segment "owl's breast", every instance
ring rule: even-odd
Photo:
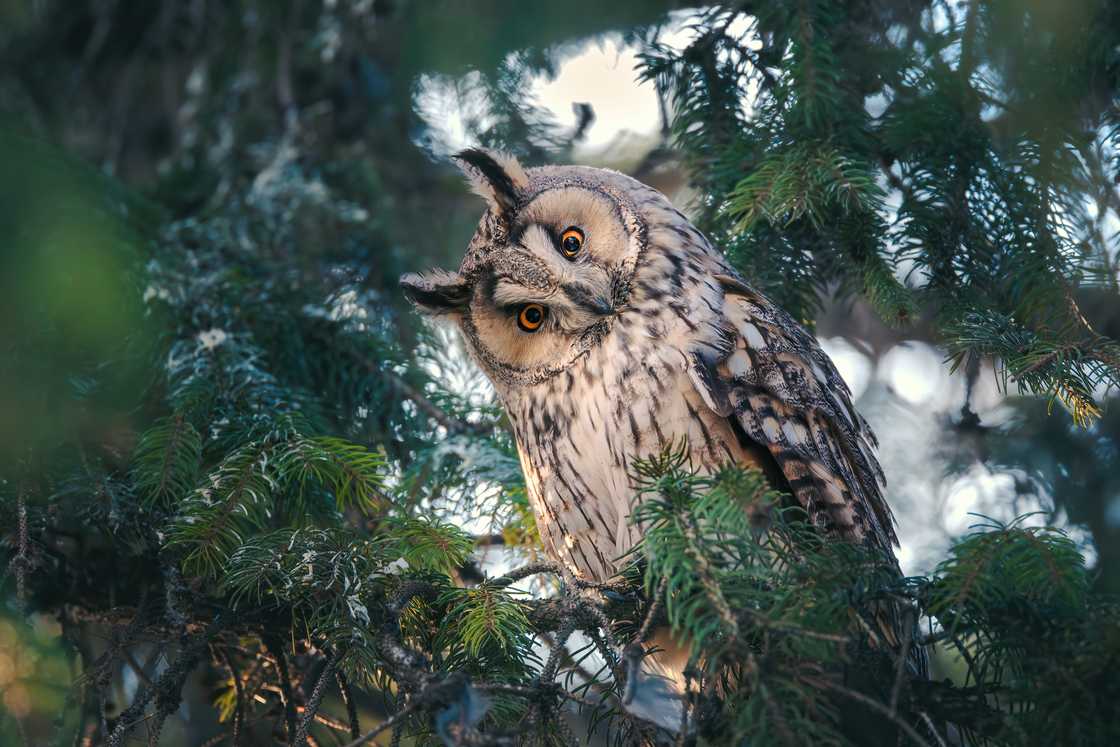
[[[641,530],[629,521],[634,499],[633,460],[658,454],[668,446],[687,439],[694,465],[711,471],[724,463],[745,458],[729,423],[708,408],[693,387],[684,368],[686,359],[679,351],[641,326],[617,325],[614,334],[564,372],[525,392],[509,407],[531,503],[546,551],[580,577],[604,581],[620,569],[620,558],[639,540]]]

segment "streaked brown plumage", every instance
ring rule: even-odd
[[[883,476],[874,453],[875,437],[852,404],[849,390],[813,337],[748,283],[663,195],[619,172],[570,166],[524,169],[512,159],[472,149],[458,158],[474,189],[490,203],[457,274],[442,272],[402,277],[402,286],[423,311],[450,316],[461,329],[469,350],[494,384],[512,423],[537,523],[548,553],[580,577],[604,581],[618,570],[618,560],[638,539],[638,529],[627,521],[632,501],[629,463],[686,436],[694,464],[710,471],[729,461],[757,465],[804,507],[813,523],[825,534],[871,544],[888,552],[896,542],[892,517],[881,492]],[[518,324],[518,311],[538,303],[548,314],[540,327],[530,332]],[[568,228],[577,228],[585,240],[572,258],[559,239]]]

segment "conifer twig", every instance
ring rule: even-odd
[[[155,718],[152,728],[157,736],[166,717],[175,711],[181,700],[181,690],[184,682],[204,655],[209,642],[227,623],[219,616],[202,632],[189,641],[177,660],[168,667],[157,680],[154,687],[142,687],[131,705],[120,714],[115,727],[107,741],[108,747],[121,747],[128,733],[134,726],[147,718]],[[154,697],[157,703],[155,712],[149,717],[142,716],[146,707]]]
[[[453,433],[464,433],[478,435],[487,435],[494,431],[494,425],[485,423],[472,423],[452,416],[411,385],[395,372],[375,367],[376,372],[386,378],[399,393],[411,401],[426,415]]]
[[[626,676],[623,702],[626,706],[632,702],[636,691],[636,684],[641,663],[645,655],[643,645],[649,638],[654,620],[659,615],[668,583],[668,577],[662,577],[643,622],[635,638],[626,648],[624,654],[624,659],[626,663]]]
[[[359,737],[361,733],[359,718],[356,703],[348,681],[344,673],[340,669],[335,672],[337,682],[343,702],[347,710],[349,730],[351,738],[355,739]]]
[[[402,709],[376,727],[372,729],[365,734],[343,746],[346,747],[358,747],[375,738],[380,734],[389,729],[394,728],[403,722],[421,704],[418,700],[414,698]]]
[[[328,680],[332,679],[339,662],[341,655],[336,653],[329,656],[323,669],[313,689],[304,711],[303,717],[297,729],[294,741],[295,747],[303,747],[308,741],[309,731],[325,694]]]
[[[21,616],[26,613],[26,598],[27,572],[30,566],[29,553],[29,535],[25,484],[21,481],[18,493],[17,546],[19,551],[10,563],[14,566],[17,588],[17,601],[19,612]]]
[[[282,644],[275,636],[269,633],[263,633],[261,637],[262,642],[275,661],[277,677],[287,730],[289,745],[294,737],[297,727],[294,694],[291,687],[291,678]]]
[[[556,635],[548,658],[542,670],[539,678],[541,682],[550,683],[554,680],[558,668],[560,656],[565,649],[567,642],[576,629],[577,620],[573,614]]]
[[[889,707],[868,696],[832,681],[827,678],[821,678],[816,681],[818,687],[825,687],[873,709],[882,714],[908,736],[918,747],[932,747],[916,730]]]
[[[234,716],[233,731],[231,741],[233,747],[240,747],[244,718],[244,692],[240,674],[234,663],[233,658],[228,648],[222,648],[222,654],[231,675],[235,690],[236,700]]]
[[[659,614],[664,603],[664,596],[666,592],[668,584],[668,577],[663,577],[660,581],[653,600],[647,613],[643,623],[636,638],[637,642],[645,642],[649,637],[654,622]]]
[[[897,714],[898,702],[905,679],[906,664],[913,640],[915,624],[912,611],[908,607],[903,616],[904,640],[897,654],[895,677],[891,693],[890,708],[891,712]]]

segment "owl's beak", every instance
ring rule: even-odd
[[[616,313],[610,298],[585,285],[572,283],[562,285],[561,289],[570,301],[581,310],[595,316],[611,316]]]

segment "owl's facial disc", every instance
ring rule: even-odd
[[[575,242],[569,241],[567,253],[563,249],[564,233],[573,230],[553,231],[548,227],[534,224],[519,227],[516,245],[497,249],[492,252],[487,263],[489,271],[482,283],[483,292],[478,300],[500,309],[519,308],[532,302],[547,307],[550,323],[563,333],[577,335],[615,311],[612,301],[612,281],[610,272],[590,256],[583,256],[581,251],[573,251]]]
[[[635,267],[645,244],[645,227],[617,174],[579,167],[545,167],[526,172],[515,160],[483,150],[467,150],[455,157],[473,189],[490,205],[470,246],[459,273],[440,272],[406,276],[400,281],[407,295],[423,312],[450,317],[458,323],[470,348],[494,382],[516,385],[539,381],[568,367],[602,339],[612,326],[612,318],[625,310]]]

